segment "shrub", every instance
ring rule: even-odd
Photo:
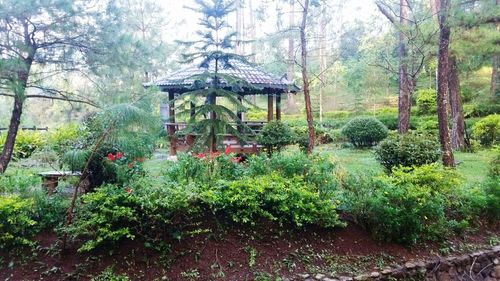
[[[475,123],[472,128],[472,131],[474,138],[478,139],[483,146],[490,146],[496,144],[500,142],[500,115],[494,114],[486,117]]]
[[[387,137],[388,133],[388,129],[378,120],[372,117],[358,117],[351,120],[344,126],[342,130],[342,134],[346,136],[355,147],[367,147],[372,146]]]
[[[0,249],[9,249],[15,246],[23,245],[24,246],[34,244],[30,239],[35,234],[35,230],[33,227],[36,223],[32,218],[32,209],[34,205],[33,201],[30,199],[23,199],[16,195],[0,195]]]
[[[487,197],[485,206],[486,208],[487,214],[496,219],[500,218],[500,151],[497,147],[493,152],[495,153],[495,157],[493,159],[490,164],[490,168],[488,177],[483,184],[483,187]]]
[[[436,97],[437,95],[436,90],[432,89],[422,89],[417,91],[416,96],[417,94],[416,102],[418,109],[418,113],[424,115],[432,114],[436,112],[437,108],[436,101]]]
[[[337,183],[333,173],[337,165],[324,155],[314,154],[309,156],[304,153],[291,152],[274,153],[270,159],[260,156],[252,156],[247,161],[247,167],[245,171],[245,175],[251,178],[267,174],[276,173],[286,178],[302,177],[307,184],[312,185],[319,190],[322,196],[332,192],[336,189]]]
[[[93,192],[82,196],[83,203],[77,211],[74,223],[64,230],[74,238],[80,237],[88,240],[80,247],[79,252],[90,251],[104,243],[114,243],[126,239],[134,239],[138,236],[153,240],[162,235],[164,230],[171,224],[171,220],[176,214],[185,213],[192,211],[189,205],[190,195],[189,189],[184,187],[166,183],[162,188],[154,187],[148,182],[144,180],[139,180],[133,185],[123,188],[112,185],[106,185],[98,188]]]
[[[63,155],[67,150],[71,149],[78,140],[80,136],[80,133],[78,124],[72,123],[73,124],[68,124],[60,127],[54,130],[48,132],[47,141],[47,145],[59,155]]]
[[[19,130],[16,137],[16,141],[14,146],[13,157],[16,158],[29,158],[35,151],[43,146],[44,142],[42,137],[40,133],[36,131],[31,131]],[[7,134],[0,134],[0,150],[2,150],[7,136]]]
[[[450,233],[468,227],[468,218],[456,211],[453,204],[461,195],[454,190],[462,183],[460,178],[454,171],[441,168],[435,164],[416,167],[412,170],[406,167],[393,169],[393,175],[369,179],[365,179],[365,183],[352,182],[353,186],[348,186],[347,199],[355,202],[346,206],[346,211],[352,215],[358,223],[371,231],[375,238],[382,240],[394,241],[408,245],[412,245],[420,241],[444,239]]]
[[[466,118],[483,117],[494,114],[500,114],[500,104],[496,103],[485,103],[481,104],[467,104],[463,106],[464,116]]]
[[[289,126],[279,121],[274,121],[266,124],[263,128],[258,137],[258,143],[266,147],[269,155],[271,155],[275,150],[280,151],[283,147],[292,143],[293,141],[293,134]]]
[[[441,154],[440,150],[440,146],[437,140],[433,137],[428,135],[412,133],[408,133],[404,135],[397,135],[391,136],[380,143],[379,145],[375,150],[376,157],[380,164],[385,167],[388,172],[391,172],[394,167],[402,166],[406,167],[417,166],[433,163],[439,160]]]
[[[306,184],[301,177],[296,177],[289,179],[283,177],[275,173],[269,175],[252,178],[245,178],[240,180],[229,182],[221,181],[215,189],[205,192],[204,197],[206,202],[217,212],[222,212],[227,215],[235,222],[254,224],[263,218],[278,222],[281,224],[292,224],[298,227],[306,225],[316,225],[324,227],[331,227],[343,225],[336,211],[336,207],[333,202],[320,198],[318,190],[311,186]]]

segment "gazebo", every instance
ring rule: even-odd
[[[285,76],[280,77],[265,71],[261,68],[252,64],[243,61],[231,60],[231,68],[218,69],[218,73],[227,75],[242,80],[251,86],[243,87],[243,91],[235,94],[241,102],[245,96],[252,95],[267,95],[267,123],[268,122],[281,119],[281,94],[294,93],[300,90],[293,82],[287,80]],[[160,90],[168,95],[168,104],[161,105],[161,113],[164,124],[170,138],[170,155],[175,156],[178,150],[184,151],[189,149],[194,141],[188,136],[180,137],[175,134],[186,127],[186,123],[180,122],[176,122],[174,99],[178,96],[192,90],[193,76],[199,75],[207,72],[214,72],[214,66],[212,65],[207,69],[196,65],[181,69],[145,85],[146,87],[153,86],[157,86]],[[224,144],[230,147],[232,151],[248,153],[255,152],[258,148],[256,143],[249,143],[246,145],[240,145],[233,136],[227,135],[224,139]],[[244,121],[242,112],[237,112],[238,118],[248,127],[256,131],[260,130],[266,121],[252,122],[248,122]],[[190,114],[194,115],[195,106],[191,103]],[[225,81],[221,81],[224,88]]]

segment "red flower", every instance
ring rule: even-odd
[[[115,156],[111,153],[110,152],[107,156],[108,160],[113,161],[115,160]]]
[[[125,191],[126,192],[129,194],[131,194],[133,190],[129,187],[127,187],[124,189]]]
[[[220,152],[215,152],[215,157],[219,157],[220,156]]]
[[[228,144],[228,146],[226,146],[224,153],[226,156],[230,154],[231,152],[231,148]]]
[[[210,158],[211,160],[214,159],[214,154],[211,150],[210,154]]]
[[[129,169],[132,169],[133,167],[133,163],[129,163],[128,166]]]
[[[198,154],[193,154],[194,156],[195,157],[199,159],[204,159],[205,158],[205,154],[204,153],[200,153]]]
[[[122,158],[123,154],[121,152],[117,152],[116,156],[116,160],[117,158],[118,160]]]

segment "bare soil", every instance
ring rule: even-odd
[[[60,251],[60,243],[54,231],[44,231],[36,237],[37,246],[34,250],[26,249],[19,249],[14,253],[0,253],[0,280],[89,280],[110,266],[116,274],[126,274],[132,280],[274,280],[278,277],[287,277],[293,280],[301,273],[314,273],[318,272],[353,275],[409,261],[429,259],[437,256],[488,248],[499,242],[500,230],[499,224],[479,227],[477,231],[461,237],[455,237],[444,243],[427,243],[408,248],[397,244],[374,241],[368,232],[351,222],[346,228],[329,230],[309,228],[305,230],[292,230],[267,222],[261,223],[259,227],[221,224],[214,219],[207,218],[197,223],[190,225],[181,232],[174,231],[161,242],[146,243],[140,239],[107,246],[90,253],[77,253],[77,242],[64,251]]]

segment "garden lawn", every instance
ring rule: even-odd
[[[383,167],[377,162],[373,149],[367,149],[336,148],[331,145],[323,145],[318,147],[317,146],[317,151],[331,154],[334,158],[344,169],[354,173],[360,172],[363,173],[379,173],[383,172]],[[454,152],[455,160],[457,164],[457,171],[466,178],[467,182],[479,182],[484,180],[488,174],[489,164],[495,154],[489,150],[483,150],[478,152],[472,153]]]

